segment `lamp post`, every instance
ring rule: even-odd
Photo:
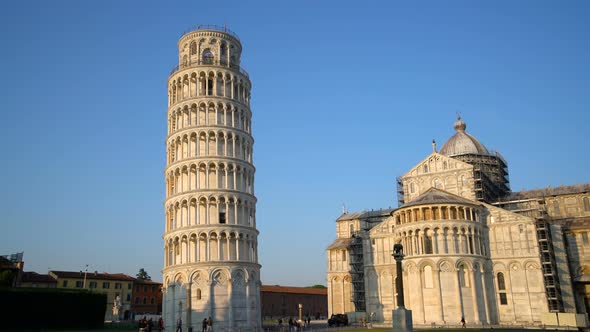
[[[85,289],[86,287],[86,280],[87,276],[88,264],[85,265],[85,270],[83,282],[83,287],[81,288]]]
[[[393,246],[393,256],[396,262],[396,281],[397,303],[398,308],[392,311],[393,323],[393,330],[398,331],[409,332],[413,331],[412,312],[405,308],[403,286],[402,261],[405,255],[403,253],[403,247],[399,242]]]

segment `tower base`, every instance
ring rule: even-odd
[[[392,311],[392,322],[393,327],[392,331],[397,332],[413,332],[412,311],[402,307],[399,308]]]

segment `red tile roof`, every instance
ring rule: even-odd
[[[135,278],[121,273],[111,274],[107,273],[103,273],[87,272],[86,275],[86,279],[93,279],[102,280],[106,279],[110,280],[131,281],[135,281]],[[80,272],[62,271],[49,271],[54,274],[60,278],[72,278],[77,279],[75,278],[83,279],[85,272],[81,271]]]
[[[262,292],[283,293],[305,294],[320,295],[327,295],[327,288],[320,288],[300,287],[282,286],[276,285],[270,286],[272,285],[263,285],[261,289]]]
[[[155,282],[150,280],[144,280],[135,278],[135,280],[134,280],[136,284],[156,285],[162,286],[162,283]]]
[[[23,272],[21,282],[26,282],[45,283],[49,283],[53,284],[58,282],[53,278],[47,274],[39,274],[35,272]]]

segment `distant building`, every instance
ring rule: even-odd
[[[401,243],[404,248],[403,270],[405,306],[413,311],[413,325],[457,324],[463,316],[469,325],[478,326],[491,324],[528,325],[556,325],[585,326],[589,312],[590,284],[590,184],[586,184],[512,193],[509,186],[507,163],[498,152],[490,151],[474,137],[466,133],[466,124],[459,118],[454,125],[456,132],[438,152],[433,141],[433,152],[397,179],[399,208],[350,213],[344,212],[336,221],[336,240],[328,246],[328,314],[359,312],[371,317],[372,321],[391,324],[392,310],[398,308],[394,291],[396,272],[392,251],[393,244]]]
[[[148,280],[135,279],[133,286],[131,309],[131,312],[135,317],[143,315],[161,315],[162,311],[162,284]]]
[[[107,300],[105,316],[106,321],[122,320],[131,318],[131,303],[133,288],[133,284],[136,278],[120,273],[115,274],[92,272],[87,272],[49,271],[49,275],[57,281],[57,288],[74,289],[88,289],[95,292],[105,293],[107,296]],[[113,316],[113,307],[118,296],[119,297],[121,306],[119,310],[119,317]]]
[[[261,289],[262,317],[265,319],[272,319],[285,318],[288,320],[289,317],[297,318],[299,314],[298,307],[302,303],[302,313],[304,317],[310,316],[313,320],[327,317],[327,288],[322,288],[275,286],[263,285]]]
[[[18,287],[22,274],[24,265],[23,258],[23,252],[14,254],[0,256],[0,287]]]
[[[57,282],[54,278],[47,274],[39,274],[35,272],[23,272],[22,275],[19,286],[25,288],[27,287],[32,288],[57,288]]]

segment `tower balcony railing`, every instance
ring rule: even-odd
[[[229,29],[225,26],[213,25],[197,25],[189,28],[183,32],[181,36],[183,36],[188,33],[195,31],[202,30],[208,30],[222,32],[229,34],[235,38],[239,40],[239,38],[237,34]]]
[[[226,60],[208,59],[200,59],[195,61],[191,61],[190,63],[183,64],[179,64],[173,67],[170,73],[172,75],[180,70],[181,70],[198,66],[217,66],[237,70],[243,75],[249,78],[249,74],[244,68],[239,65],[233,64]]]

